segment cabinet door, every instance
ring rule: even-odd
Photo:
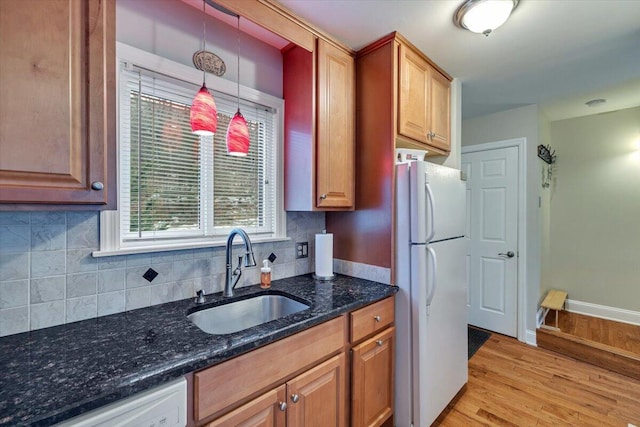
[[[355,71],[354,58],[349,54],[322,40],[318,40],[318,77],[317,146],[316,207],[321,208],[354,208],[355,177],[354,173],[355,165],[355,107]]]
[[[399,73],[398,132],[402,135],[425,144],[429,144],[428,135],[430,131],[429,116],[430,87],[429,82],[430,65],[419,55],[404,45],[400,44],[399,53]]]
[[[345,401],[346,397],[345,360],[345,355],[342,353],[317,366],[293,379],[287,383],[287,393],[288,397],[287,406],[287,427],[310,427],[315,426],[320,427],[345,426]]]
[[[394,336],[395,328],[391,327],[352,349],[352,373],[351,410],[352,426],[356,427],[371,426],[379,426],[393,414],[394,388]]]
[[[229,413],[206,425],[206,427],[277,427],[285,427],[286,423],[286,387],[283,385],[270,391]]]
[[[431,98],[430,105],[430,123],[431,137],[428,143],[435,147],[450,152],[450,81],[434,69],[430,73]]]
[[[0,0],[0,9],[0,136],[0,203],[36,203],[107,204],[107,181],[113,179],[109,184],[115,184],[115,176],[107,177],[109,165],[115,165],[115,0],[36,0],[26,3],[22,0]]]

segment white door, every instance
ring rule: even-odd
[[[517,333],[518,245],[518,147],[503,148],[462,154],[462,170],[467,174],[467,206],[468,246],[467,263],[469,284],[468,303],[468,318],[469,324],[510,336],[516,337]]]

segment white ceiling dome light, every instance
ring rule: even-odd
[[[513,10],[517,7],[519,0],[466,0],[457,10],[454,16],[454,20],[457,25],[470,31],[488,36],[491,32],[505,23]]]

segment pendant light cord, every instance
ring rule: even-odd
[[[237,94],[238,112],[240,111],[239,107],[240,85],[240,17],[241,16],[237,15]]]
[[[203,25],[203,29],[202,34],[203,32],[202,43],[203,61],[202,65],[203,75],[203,86],[206,86],[206,66],[205,61],[206,61],[205,57],[206,47],[206,11],[205,7],[206,5],[205,0],[203,0],[203,19],[202,23]]]

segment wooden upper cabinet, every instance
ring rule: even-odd
[[[429,145],[450,152],[451,148],[450,131],[450,110],[450,92],[451,82],[436,70],[432,69],[430,73],[430,86],[431,90],[430,97],[430,111],[429,111],[431,135]]]
[[[396,276],[395,219],[395,152],[397,148],[409,148],[429,151],[428,155],[445,155],[450,152],[450,76],[416,48],[399,33],[393,32],[358,51],[356,55],[356,102],[357,106],[356,135],[357,155],[355,161],[356,179],[356,209],[352,212],[328,212],[326,216],[327,231],[334,234],[334,258],[353,262],[378,266],[391,269],[390,283],[395,283]]]
[[[283,51],[283,92],[286,105],[285,112],[285,209],[295,211],[338,210],[353,210],[355,205],[355,61],[351,54],[322,39],[317,39],[315,51],[310,52],[298,46],[291,46]]]
[[[67,208],[71,205],[94,205],[98,208],[115,207],[115,169],[115,0],[39,0],[27,3],[21,0],[1,0],[0,5],[0,120],[0,209],[14,209],[15,205],[62,204],[59,208]]]
[[[354,57],[322,40],[318,40],[318,60],[317,167],[316,190],[318,208],[352,208],[354,204],[355,179],[354,175],[355,143],[355,92],[354,78],[355,72]]]
[[[399,145],[406,145],[410,148],[425,149],[435,149],[436,154],[442,154],[450,152],[450,80],[443,75],[428,62],[423,55],[407,44],[399,42],[399,51],[398,127]]]
[[[399,51],[400,59],[399,63],[400,71],[398,123],[398,133],[423,143],[428,144],[428,135],[430,131],[429,116],[430,84],[429,86],[430,70],[429,64],[413,51],[404,45],[399,45]]]

